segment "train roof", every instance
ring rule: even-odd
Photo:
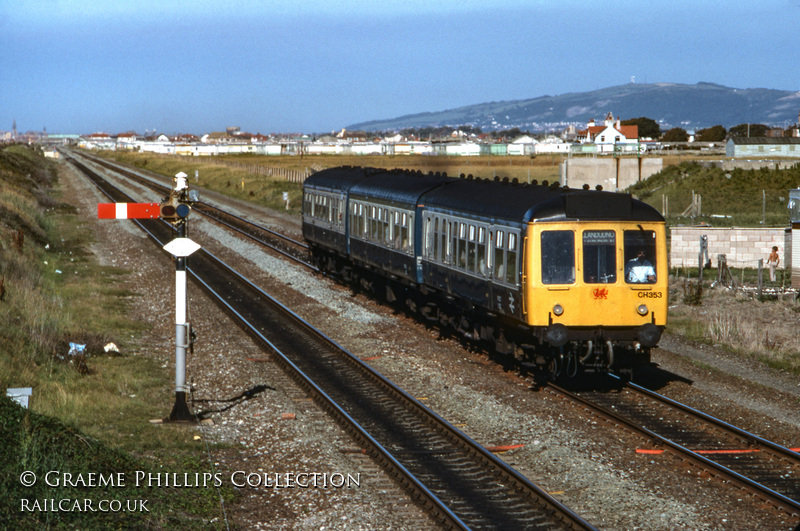
[[[306,178],[303,184],[304,187],[328,189],[333,190],[347,191],[355,184],[368,177],[373,169],[347,166],[342,166],[323,170],[315,173]]]
[[[338,167],[320,171],[307,178],[304,183],[304,187],[331,190],[347,191],[351,196],[396,205],[401,205],[409,209],[414,209],[420,196],[426,192],[447,182],[459,180],[447,177],[446,173],[433,173],[423,174],[422,172],[397,169],[390,170],[375,168],[347,167]]]
[[[459,179],[425,194],[421,201],[428,208],[452,212],[461,212],[484,218],[521,223],[534,221],[585,220],[618,220],[663,221],[663,217],[652,207],[625,194],[592,190],[569,189],[555,185],[524,184],[477,179]]]
[[[399,170],[390,170],[375,173],[353,186],[350,191],[352,197],[365,198],[398,205],[402,205],[413,210],[417,205],[419,198],[425,193],[446,183],[458,181],[459,179],[451,178],[443,173],[431,173],[425,174],[418,172]]]
[[[347,191],[354,196],[414,208],[418,203],[430,209],[451,213],[461,213],[492,220],[501,220],[511,223],[526,223],[531,221],[600,220],[663,221],[661,214],[654,208],[628,194],[590,190],[570,189],[556,185],[530,184],[495,180],[447,177],[444,173],[423,173],[415,171],[352,167],[337,167],[318,172],[307,178],[303,186]]]

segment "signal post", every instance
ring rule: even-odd
[[[179,236],[162,247],[175,257],[175,290],[176,294],[175,309],[176,341],[175,358],[175,402],[169,417],[163,420],[170,422],[194,422],[196,418],[189,409],[186,398],[189,387],[186,383],[186,354],[192,343],[191,325],[187,321],[187,282],[186,269],[187,257],[199,249],[201,246],[187,237],[187,218],[191,211],[191,204],[198,200],[196,192],[189,192],[185,173],[181,172],[174,177],[175,186],[166,199],[160,203],[114,203],[98,204],[98,219],[150,219],[159,218],[169,222],[176,227]]]

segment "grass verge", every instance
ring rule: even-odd
[[[57,169],[32,148],[17,145],[0,149],[0,186],[9,192],[0,197],[0,321],[0,382],[5,387],[33,387],[29,410],[4,397],[0,397],[0,437],[4,442],[0,454],[0,528],[107,529],[194,529],[223,527],[221,499],[229,501],[235,496],[228,485],[206,480],[204,486],[187,488],[167,487],[165,472],[196,483],[213,474],[203,441],[196,440],[196,428],[151,426],[149,419],[162,417],[170,408],[170,375],[151,357],[106,353],[102,347],[114,339],[122,353],[134,351],[148,330],[127,316],[135,294],[123,288],[128,271],[97,264],[89,249],[92,233],[71,207],[54,198],[58,181]],[[70,342],[86,344],[85,357],[69,355]],[[26,487],[25,480],[36,476],[36,483]],[[148,483],[152,477],[162,483]]]

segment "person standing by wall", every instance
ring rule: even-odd
[[[770,274],[770,281],[775,283],[776,277],[775,273],[780,261],[780,259],[777,246],[773,246],[771,252],[768,257],[767,264],[769,268]]]

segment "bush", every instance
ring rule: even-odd
[[[703,291],[703,287],[702,283],[685,280],[683,284],[683,302],[688,305],[697,306],[702,304]]]

